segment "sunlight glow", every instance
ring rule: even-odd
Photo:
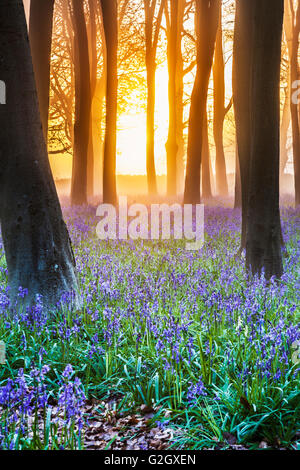
[[[117,167],[118,174],[133,174],[137,175],[146,173],[146,114],[143,112],[139,114],[122,116],[119,120],[118,144]],[[167,63],[156,70],[156,105],[155,124],[156,128],[155,135],[155,154],[157,175],[166,174],[165,149],[165,144],[167,139],[169,119],[168,90],[168,72]]]

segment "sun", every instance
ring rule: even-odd
[[[117,159],[117,174],[123,174],[142,175],[146,174],[146,114],[145,112],[137,114],[130,114],[119,117],[118,126]],[[163,64],[157,69],[156,78],[156,99],[155,122],[155,157],[157,175],[166,174],[166,157],[165,144],[167,140],[168,133],[169,117],[168,90],[168,71],[167,64]]]

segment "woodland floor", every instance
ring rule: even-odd
[[[33,311],[10,318],[6,267],[3,248],[0,244],[0,337],[6,344],[6,363],[0,366],[0,447],[4,449],[205,449],[300,449],[300,400],[298,346],[300,338],[300,213],[287,203],[282,208],[282,226],[286,250],[284,254],[284,275],[279,282],[266,283],[262,276],[247,280],[243,257],[237,256],[239,250],[241,211],[223,207],[205,207],[205,242],[202,250],[194,252],[185,250],[185,241],[99,241],[96,236],[96,207],[73,208],[65,207],[64,212],[74,247],[83,304],[81,311],[70,313],[68,296],[64,297],[51,318],[44,312],[41,298]],[[20,297],[27,294],[20,288]]]

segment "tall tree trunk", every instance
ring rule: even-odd
[[[77,292],[77,283],[74,258],[67,229],[64,222],[50,167],[40,118],[38,100],[29,45],[26,20],[22,0],[12,0],[0,3],[0,75],[7,85],[7,104],[0,107],[0,121],[1,125],[0,144],[0,219],[8,272],[8,282],[11,289],[10,294],[13,301],[17,300],[25,305],[33,304],[37,294],[42,295],[45,306],[50,308],[58,302],[63,292]],[[19,286],[28,289],[28,296],[23,300],[18,296]],[[75,293],[74,303],[78,304],[78,297]]]
[[[176,86],[176,70],[177,54],[178,32],[178,0],[172,0],[170,6],[170,26],[168,34],[168,49],[167,53],[168,57],[169,84],[168,88],[169,100],[169,126],[168,139],[166,144],[167,156],[167,192],[168,196],[172,196],[176,195],[177,169],[177,153],[178,149],[177,140],[177,107],[176,103],[177,99]]]
[[[226,113],[225,104],[225,68],[223,50],[222,18],[222,5],[220,1],[219,22],[216,43],[215,56],[213,69],[214,87],[214,138],[216,149],[216,185],[218,194],[224,196],[228,196],[228,187],[225,156],[223,141],[223,135],[224,121]]]
[[[201,174],[202,178],[202,196],[204,199],[208,199],[212,198],[211,178],[210,163],[210,150],[209,146],[208,125],[207,115],[206,113],[204,119],[203,132],[202,155],[202,170]]]
[[[103,175],[104,157],[103,159],[104,151],[104,133],[105,129],[103,123],[104,107],[106,91],[107,63],[105,49],[105,37],[103,25],[101,21],[100,27],[103,55],[103,64],[101,77],[97,80],[96,84],[95,97],[92,104],[93,140],[94,155],[98,157],[94,159],[95,179],[95,191],[99,194],[103,194]]]
[[[118,83],[118,69],[117,65],[118,53],[118,9],[117,0],[101,0],[102,13],[106,47],[107,76],[106,81],[106,122],[104,146],[103,177],[103,200],[105,203],[116,204],[117,199],[116,176],[116,148],[117,126],[117,105]]]
[[[233,97],[235,117],[238,154],[241,181],[242,203],[242,224],[241,249],[246,248],[246,233],[247,219],[249,178],[250,168],[251,134],[250,103],[251,64],[252,58],[249,52],[249,45],[252,41],[253,27],[254,1],[244,0],[236,0],[236,12],[233,51]]]
[[[88,153],[91,106],[90,66],[89,61],[88,41],[83,3],[76,0],[72,0],[73,12],[72,18],[74,27],[75,37],[74,43],[75,53],[75,112],[74,135],[74,149],[72,175],[71,190],[71,202],[75,205],[87,204],[87,175]]]
[[[96,22],[97,0],[89,0],[89,23],[87,28],[89,49],[90,73],[91,88],[90,99],[91,101],[90,106],[91,112],[89,132],[88,160],[87,169],[87,193],[89,198],[94,196],[94,191],[95,159],[94,137],[93,136],[94,133],[93,118],[93,101],[95,97],[96,86],[97,82],[97,33]]]
[[[157,185],[155,165],[155,86],[156,64],[156,53],[164,6],[164,1],[162,0],[161,3],[156,21],[154,19],[156,3],[156,0],[144,0],[145,22],[145,35],[146,57],[147,85],[147,123],[146,164],[148,191],[149,195],[157,195]]]
[[[220,0],[196,0],[196,22],[197,44],[197,68],[195,81],[192,94],[189,121],[189,129],[187,159],[184,198],[184,203],[198,203],[200,200],[200,174],[203,134],[203,126],[206,110],[207,97],[209,80],[212,66],[219,16],[219,10]]]
[[[280,277],[282,273],[281,240],[281,232],[279,202],[279,164],[280,142],[280,99],[279,94],[282,33],[284,5],[284,0],[273,0],[272,4],[267,0],[251,0],[254,6],[253,27],[253,36],[248,53],[252,57],[250,99],[251,117],[251,153],[249,199],[246,242],[246,263],[253,273],[260,273],[264,270],[266,278],[273,276]]]
[[[290,113],[291,89],[291,79],[290,66],[292,47],[293,27],[289,0],[284,0],[284,27],[285,37],[287,45],[289,60],[287,67],[287,86],[285,100],[284,104],[281,124],[280,141],[280,177],[282,178],[284,174],[285,167],[288,160],[287,141],[290,122],[291,117]]]
[[[298,109],[298,105],[293,98],[293,94],[296,89],[292,89],[290,106],[291,108],[292,136],[293,134],[293,150],[294,172],[295,194],[295,204],[296,206],[300,205],[300,131]],[[293,36],[292,41],[291,60],[290,68],[291,78],[291,84],[293,85],[298,79],[298,57],[299,45],[300,23],[300,4],[298,1],[298,6],[295,14],[293,9],[293,18],[294,22],[293,27]]]
[[[177,176],[177,192],[182,195],[184,188],[184,170],[185,166],[184,162],[185,150],[185,146],[183,133],[184,129],[183,117],[184,109],[183,101],[184,83],[184,67],[182,49],[182,43],[183,23],[186,4],[186,0],[178,0],[178,36],[177,47],[176,70],[176,129],[178,150],[177,151],[177,168],[176,172]]]
[[[153,64],[152,58],[148,58],[147,63],[147,134],[146,157],[146,165],[147,177],[148,191],[149,195],[157,195],[157,185],[155,163],[155,70],[156,66],[154,62]]]
[[[34,71],[37,89],[41,119],[46,143],[48,139],[48,124],[49,102],[50,76],[51,45],[52,39],[53,14],[54,8],[54,0],[31,0],[30,7],[29,35]]]

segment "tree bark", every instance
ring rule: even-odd
[[[30,7],[29,36],[33,64],[38,96],[41,119],[46,143],[48,139],[48,124],[49,102],[50,76],[51,47],[52,37],[53,16],[54,6],[54,0],[46,0],[42,1],[38,0],[31,0]]]
[[[59,301],[63,292],[74,292],[73,305],[78,306],[77,283],[75,271],[75,262],[67,229],[64,222],[50,167],[42,128],[25,16],[22,0],[11,0],[0,3],[0,77],[5,81],[7,89],[7,104],[0,107],[0,121],[1,125],[0,142],[0,219],[8,272],[8,280],[12,302],[22,303],[23,307],[34,303],[38,294],[43,296],[44,306],[50,309]],[[20,287],[28,289],[28,295],[24,300],[18,295]]]
[[[209,80],[212,66],[219,16],[219,10],[220,0],[196,0],[196,22],[197,44],[197,68],[195,81],[192,94],[189,121],[189,127],[186,174],[185,182],[184,201],[187,204],[195,204],[200,202],[200,172],[203,137],[203,126],[206,110],[207,97]]]
[[[214,64],[213,68],[214,90],[214,138],[216,150],[216,180],[217,194],[224,196],[228,196],[228,187],[225,156],[223,141],[223,135],[224,121],[226,113],[225,102],[225,68],[223,50],[222,19],[222,5],[220,1],[219,22],[216,43]]]
[[[75,112],[74,135],[74,149],[72,175],[71,190],[71,201],[73,205],[78,205],[87,204],[87,177],[88,155],[91,107],[91,96],[90,73],[88,42],[85,18],[82,1],[72,0],[73,14],[72,14],[75,36],[74,44],[75,52]]]
[[[264,272],[267,279],[273,276],[279,278],[282,274],[281,239],[281,232],[279,202],[279,164],[280,142],[280,71],[284,0],[273,0],[272,4],[267,0],[252,0],[254,8],[253,23],[253,34],[248,53],[252,57],[250,97],[251,121],[251,151],[249,201],[247,216],[246,254],[246,264],[253,274]]]
[[[103,172],[103,203],[116,204],[117,199],[116,176],[116,151],[117,117],[118,72],[117,60],[118,58],[118,9],[117,0],[101,0],[102,13],[106,47],[106,60],[107,66],[106,89],[106,123],[104,145]]]

